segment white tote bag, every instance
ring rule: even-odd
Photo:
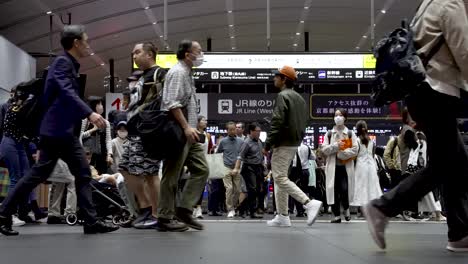
[[[228,172],[228,170],[224,165],[223,157],[223,153],[218,153],[214,154],[210,154],[206,155],[206,159],[208,164],[209,170],[209,179],[221,179],[225,177]]]

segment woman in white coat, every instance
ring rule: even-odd
[[[369,139],[367,125],[365,121],[361,120],[357,122],[356,126],[359,148],[358,156],[357,156],[355,168],[355,178],[354,199],[351,205],[354,206],[362,206],[368,203],[368,202],[381,196],[382,193],[377,172],[377,165],[373,153],[374,145],[373,141]]]
[[[341,223],[341,205],[343,208],[346,221],[351,221],[349,209],[350,201],[353,201],[354,189],[354,163],[353,159],[357,156],[358,148],[357,138],[355,134],[344,125],[347,118],[347,112],[343,109],[337,109],[334,118],[336,126],[334,126],[332,130],[327,132],[322,147],[323,153],[327,156],[325,172],[326,174],[326,189],[327,203],[332,206],[332,210],[335,217],[331,222],[334,223]],[[351,143],[348,147],[345,142]]]

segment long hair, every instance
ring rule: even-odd
[[[363,120],[359,120],[356,125],[357,135],[360,139],[363,144],[367,146],[370,140],[369,135],[368,137],[368,132],[367,123]]]

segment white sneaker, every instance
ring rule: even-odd
[[[275,216],[275,218],[269,221],[267,221],[267,225],[271,227],[291,227],[291,223],[290,218],[289,216],[284,216],[280,214],[279,214]]]
[[[235,212],[236,211],[233,210],[229,211],[229,212],[227,216],[227,218],[234,218],[235,214]]]
[[[307,215],[307,225],[311,226],[316,220],[322,206],[322,201],[312,200],[310,202],[303,206],[306,211]]]
[[[15,227],[24,226],[26,223],[18,218],[17,216],[13,216],[12,219],[13,225],[12,223],[13,227]]]
[[[198,207],[194,210],[194,218],[203,219],[203,216],[201,207],[200,206]]]

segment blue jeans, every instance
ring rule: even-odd
[[[26,152],[24,143],[15,141],[14,139],[6,136],[4,136],[1,142],[0,147],[0,152],[6,164],[9,174],[10,179],[9,192],[13,190],[19,180],[23,177],[29,173],[30,169],[29,161]],[[32,200],[36,200],[36,196],[35,192],[32,192],[30,198]]]

